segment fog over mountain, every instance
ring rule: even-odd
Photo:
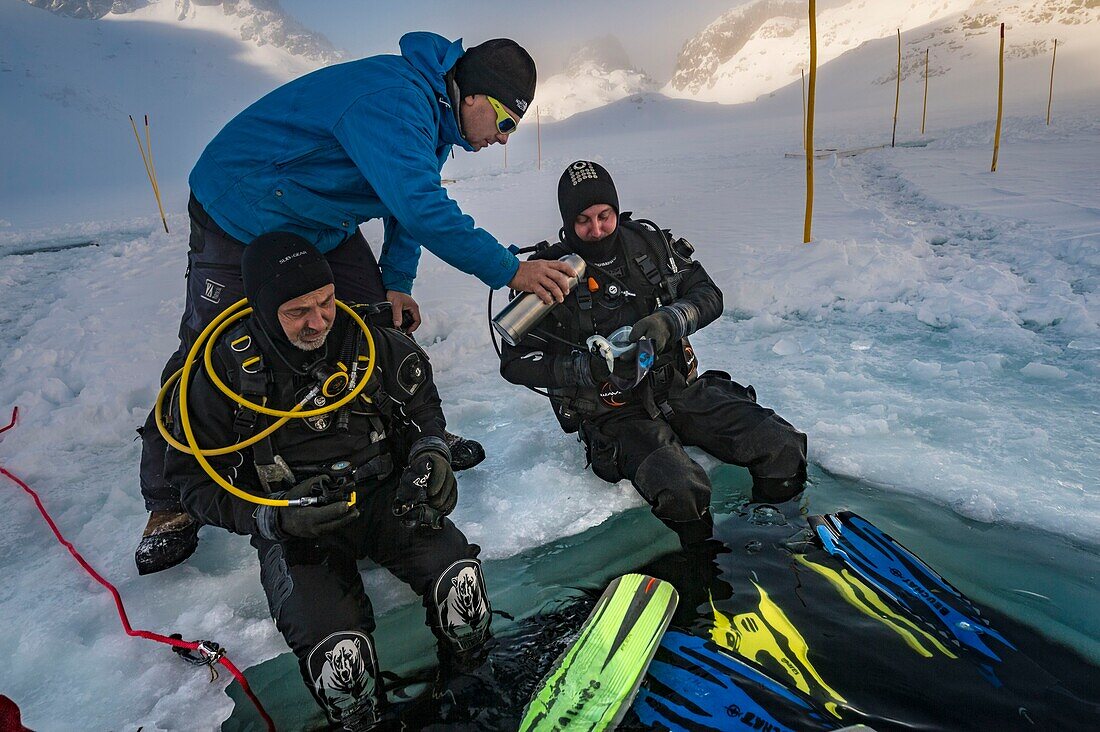
[[[659,85],[643,71],[635,68],[618,38],[612,34],[589,41],[574,50],[563,72],[543,80],[537,87],[535,101],[543,117],[552,120],[561,120],[583,111],[603,106],[632,95],[655,90]]]

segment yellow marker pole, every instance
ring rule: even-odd
[[[925,128],[927,108],[928,90],[929,60],[929,49],[926,48],[925,69],[924,79],[925,83],[924,88],[924,96],[922,118],[921,135],[925,135]]]
[[[538,170],[541,171],[541,117],[539,108],[536,104],[536,118],[537,140],[537,148]]]
[[[901,48],[900,27],[897,31],[897,75],[895,105],[893,119],[893,130],[892,134],[891,147],[895,147],[896,137],[896,130],[900,96],[901,66]]]
[[[809,243],[811,239],[811,231],[813,200],[813,175],[814,157],[813,130],[817,56],[816,17],[815,0],[809,0],[810,73],[807,100],[807,111],[805,137],[806,159],[806,203],[804,229],[804,243]]]
[[[166,221],[163,208],[161,194],[159,188],[159,183],[156,172],[154,159],[152,154],[151,143],[151,136],[148,114],[144,115],[144,128],[149,168],[151,173],[151,178],[158,207],[166,233],[170,233]]]
[[[802,120],[803,124],[802,126],[804,138],[805,138],[806,122],[806,86],[805,69],[801,69],[802,77]]]
[[[157,193],[157,187],[153,173],[150,167],[150,165],[133,117],[129,115],[131,123],[143,162],[144,166],[156,199],[165,230],[168,232],[168,229],[159,197]]]
[[[1046,123],[1049,127],[1050,124],[1053,88],[1055,63],[1056,61],[1057,43],[1058,43],[1057,39],[1054,39],[1054,47],[1050,79],[1050,88],[1048,98],[1048,103]]]
[[[991,172],[995,172],[997,167],[1003,112],[1004,63],[1005,29],[1004,23],[1001,23],[1000,28],[999,80],[998,87],[998,107],[993,156],[991,168]]]

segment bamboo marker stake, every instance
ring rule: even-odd
[[[900,96],[901,66],[901,48],[900,27],[897,31],[897,75],[895,105],[893,119],[893,129],[892,134],[891,147],[895,147],[896,137],[896,130]]]
[[[1052,58],[1052,62],[1050,78],[1050,88],[1048,98],[1048,103],[1046,123],[1049,127],[1050,124],[1053,88],[1055,63],[1056,61],[1057,45],[1058,41],[1054,38],[1054,49]]]
[[[142,158],[144,166],[156,199],[159,213],[166,233],[170,233],[166,221],[158,186],[156,181],[155,172],[151,164],[151,146],[148,157],[144,148],[133,117],[129,115],[132,127]],[[149,140],[149,129],[147,115],[146,118],[146,139]]]
[[[813,178],[814,157],[813,132],[814,110],[817,64],[816,15],[815,0],[809,0],[810,69],[807,102],[807,111],[805,137],[806,159],[806,183],[807,189],[804,228],[804,243],[809,243],[811,239],[811,231],[814,183]]]
[[[926,48],[925,62],[924,87],[924,96],[922,116],[921,135],[925,135],[925,128],[927,108],[928,91],[929,59],[929,49]]]
[[[151,148],[151,134],[148,115],[144,115],[145,148],[148,159],[149,169],[152,175],[151,177],[154,188],[154,192],[159,208],[161,199],[159,188],[159,181],[156,173],[154,160]]]
[[[154,188],[154,192],[158,207],[166,233],[169,233],[163,209],[161,194],[159,188],[159,181],[156,172],[154,158],[152,153],[150,128],[148,114],[144,115],[146,145],[146,149],[152,181]]]
[[[998,106],[994,145],[994,150],[991,168],[991,172],[996,172],[998,159],[1003,113],[1004,62],[1005,30],[1004,23],[1001,23],[1000,28],[999,80],[998,85]]]

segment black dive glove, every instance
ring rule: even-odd
[[[254,514],[260,534],[268,539],[281,540],[294,537],[314,539],[336,530],[350,523],[359,517],[359,511],[342,499],[326,505],[278,507],[260,505]],[[289,500],[320,495],[324,492],[325,482],[332,479],[322,474],[300,482],[284,493],[271,495],[272,498],[283,498]]]
[[[443,526],[443,517],[449,514],[456,506],[458,497],[457,482],[450,464],[450,458],[444,441],[438,438],[423,438],[415,443],[410,453],[409,464],[401,477],[392,509],[395,516],[401,517],[406,526],[424,526],[440,530]]]
[[[637,341],[643,338],[649,338],[653,340],[656,353],[662,353],[670,343],[682,338],[680,325],[675,316],[663,308],[660,308],[653,313],[639,320],[632,329],[628,338],[632,341]]]
[[[696,332],[700,317],[699,309],[695,304],[687,300],[680,300],[659,308],[653,313],[639,320],[632,328],[629,339],[634,342],[646,337],[652,339],[657,353],[661,353],[676,342]]]

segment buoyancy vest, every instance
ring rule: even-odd
[[[384,480],[398,468],[403,468],[409,447],[403,441],[404,405],[427,379],[426,356],[413,340],[391,327],[390,314],[372,306],[355,306],[356,311],[369,325],[376,344],[376,367],[364,391],[355,400],[334,412],[303,419],[293,419],[270,436],[252,446],[252,459],[264,490],[271,493],[322,472],[334,461],[347,460],[353,464],[356,485]],[[318,381],[310,375],[291,372],[261,350],[257,325],[249,318],[236,325],[214,347],[226,371],[223,379],[228,387],[249,400],[288,410],[305,397]],[[361,330],[342,312],[332,332],[342,344],[339,353],[326,359],[326,364],[349,372],[349,391],[362,375],[367,360],[365,340]],[[234,412],[233,428],[238,442],[259,433],[275,419],[238,405]],[[344,395],[347,390],[335,395],[315,394],[303,408],[307,410],[319,408]],[[382,353],[388,354],[383,366]]]
[[[672,239],[670,232],[647,220],[632,220],[628,211],[619,216],[618,255],[611,270],[589,264],[585,278],[533,333],[548,331],[582,351],[588,337],[596,334],[608,336],[617,328],[632,324],[678,298],[685,269],[692,265],[693,246],[682,238]],[[659,354],[650,376],[629,395],[608,392],[606,387],[569,387],[548,389],[556,417],[565,432],[576,432],[583,420],[597,419],[632,401],[640,401],[653,416],[664,409],[661,405],[669,387],[676,379],[675,373],[687,383],[695,379],[697,363],[690,342],[684,337],[680,347]],[[531,258],[555,259],[573,252],[563,238],[559,243],[539,247]]]

